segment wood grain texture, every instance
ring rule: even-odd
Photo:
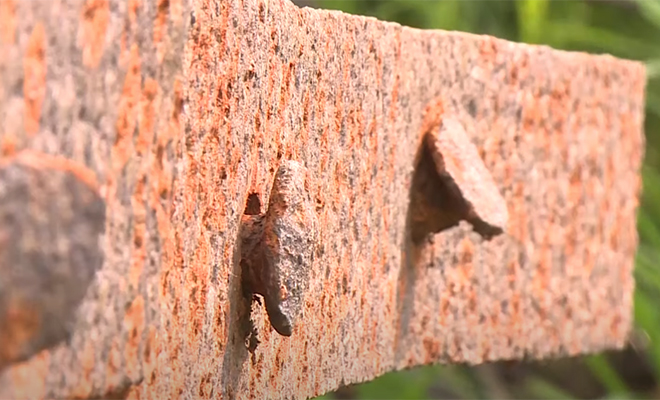
[[[309,398],[345,384],[369,380],[388,371],[423,364],[569,355],[623,346],[630,328],[633,286],[632,267],[637,241],[635,215],[640,187],[645,72],[642,64],[608,57],[566,52],[456,32],[423,31],[342,13],[298,8],[286,0],[61,0],[55,1],[0,1],[0,150],[6,159],[27,150],[68,159],[92,172],[106,207],[102,263],[77,310],[71,338],[1,372],[0,398],[92,397],[149,398]],[[296,160],[304,165],[320,231],[301,318],[290,337],[282,337],[270,328],[265,309],[241,295],[239,227],[249,197],[268,205],[273,175],[283,160]],[[411,192],[416,157],[427,133],[439,127],[445,114],[461,123],[505,201],[509,214],[505,233],[487,242],[465,222],[431,236],[417,246],[410,240]],[[260,342],[253,354],[247,350],[244,326],[252,321]]]

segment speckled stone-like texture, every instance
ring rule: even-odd
[[[456,32],[423,31],[342,13],[298,8],[286,0],[60,0],[56,1],[0,0],[0,153],[6,158],[26,150],[63,157],[92,172],[105,203],[106,217],[102,242],[103,262],[77,311],[71,338],[1,372],[0,398],[309,398],[348,383],[366,381],[393,369],[437,362],[467,362],[576,354],[623,346],[631,324],[633,256],[636,248],[635,212],[639,196],[645,71],[641,64],[609,57],[566,52]],[[241,294],[239,226],[248,199],[257,196],[263,213],[276,169],[288,159],[303,163],[320,228],[302,315],[291,337],[282,337],[270,328],[264,308],[254,301],[251,318],[260,343],[250,354],[243,335],[251,301]],[[505,201],[509,217],[505,233],[485,242],[465,221],[413,245],[409,223],[417,210],[410,207],[416,156],[428,131],[439,128],[445,114],[461,123]]]

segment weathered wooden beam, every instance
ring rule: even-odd
[[[307,398],[393,370],[416,365],[579,354],[624,346],[631,324],[633,254],[636,248],[635,212],[639,197],[645,75],[643,65],[610,57],[564,52],[456,32],[425,31],[342,13],[298,8],[286,0],[157,0],[71,0],[55,2],[2,0],[0,4],[0,218],[0,258],[0,397]],[[282,166],[300,165],[289,182],[275,179]],[[292,246],[298,240],[311,240],[312,246]]]

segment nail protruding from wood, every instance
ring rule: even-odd
[[[488,240],[504,232],[508,219],[508,212],[505,200],[501,195],[490,173],[481,159],[476,148],[470,141],[462,125],[456,119],[444,117],[440,126],[427,133],[422,144],[412,184],[411,195],[412,240],[418,244],[431,233],[436,233],[457,225],[462,220],[468,221],[478,233]]]
[[[313,260],[318,226],[314,206],[305,184],[306,167],[295,161],[285,161],[279,168],[274,179],[267,211],[260,215],[244,215],[241,230],[241,263],[244,287],[251,293],[263,296],[270,323],[277,332],[284,336],[292,335],[295,324],[302,310],[304,297],[308,290],[311,266]]]
[[[100,198],[93,173],[84,166],[63,158],[26,151],[12,158],[0,160],[0,369],[10,364],[26,360],[36,353],[56,345],[69,337],[77,308],[84,297],[95,273],[104,262],[99,240],[105,226],[105,202]]]

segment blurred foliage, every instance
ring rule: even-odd
[[[456,30],[489,35],[514,41],[548,45],[553,48],[594,53],[608,53],[618,57],[646,62],[648,75],[645,126],[647,148],[643,174],[643,194],[638,219],[640,245],[636,260],[635,316],[637,345],[633,343],[627,351],[589,356],[568,360],[531,363],[519,365],[515,363],[499,363],[470,368],[465,366],[434,366],[387,374],[371,382],[342,389],[322,398],[395,399],[454,398],[618,398],[660,398],[660,276],[660,162],[658,151],[660,137],[660,0],[564,1],[534,0],[501,1],[493,0],[396,0],[307,0],[320,8],[341,10],[348,13],[372,16],[418,28]]]

